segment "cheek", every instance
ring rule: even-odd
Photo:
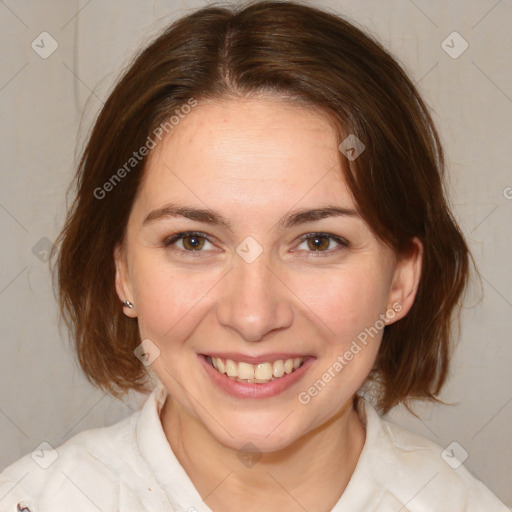
[[[167,264],[157,261],[148,262],[141,260],[135,262],[133,275],[137,277],[134,284],[134,295],[136,300],[139,326],[141,336],[162,341],[166,338],[179,339],[186,339],[193,329],[204,309],[210,302],[208,294],[218,281],[222,278],[222,274],[203,272],[187,272],[172,268]]]
[[[380,315],[386,310],[387,302],[387,292],[386,279],[370,267],[360,266],[345,267],[346,269],[310,275],[300,280],[301,298],[325,325],[329,336],[336,340],[336,344],[348,344],[367,328],[374,326]]]
[[[380,315],[386,311],[387,299],[387,280],[382,272],[374,266],[348,266],[344,269],[324,275],[319,275],[303,280],[304,302],[309,305],[318,319],[315,324],[323,324],[324,341],[317,369],[304,384],[297,399],[301,406],[312,407],[314,411],[315,426],[329,420],[361,387],[371,371],[380,346],[383,325]]]

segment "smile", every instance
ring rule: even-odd
[[[223,359],[219,357],[206,356],[207,362],[221,374],[225,375],[231,379],[238,382],[263,384],[277,380],[284,376],[292,373],[301,367],[306,359],[305,357],[301,357],[286,359],[279,359],[272,362],[263,362],[256,364],[241,361],[237,362],[230,359]]]

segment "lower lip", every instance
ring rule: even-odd
[[[298,369],[275,380],[267,383],[245,383],[234,380],[216,370],[206,359],[206,355],[198,354],[199,359],[205,370],[217,386],[218,385],[225,392],[237,398],[250,399],[254,399],[269,398],[278,395],[291,387],[303,377],[315,359],[314,357],[308,357]]]

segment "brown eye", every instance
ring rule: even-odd
[[[301,243],[299,244],[298,249],[307,253],[326,253],[326,255],[333,253],[338,250],[341,250],[350,246],[349,242],[340,237],[327,233],[312,233],[304,236],[300,239]]]
[[[165,239],[162,243],[163,246],[176,251],[180,251],[183,253],[200,253],[205,252],[212,248],[207,245],[208,244],[213,247],[212,243],[205,234],[193,232],[182,232],[171,236]]]
[[[330,244],[330,240],[327,236],[317,235],[319,236],[315,236],[308,238],[307,243],[309,248],[314,251],[323,251],[328,249]]]
[[[187,250],[191,250],[192,251],[196,250],[200,250],[204,247],[205,238],[197,235],[187,235],[182,238],[183,243],[183,247]]]

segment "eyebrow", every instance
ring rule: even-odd
[[[170,218],[182,217],[203,223],[213,225],[222,226],[232,231],[232,224],[220,214],[212,210],[172,204],[168,204],[150,212],[143,221],[143,225],[159,220]],[[349,217],[360,217],[359,213],[353,209],[334,206],[327,206],[325,207],[299,210],[288,214],[283,217],[278,221],[277,226],[280,229],[288,228],[330,217],[346,216]]]

